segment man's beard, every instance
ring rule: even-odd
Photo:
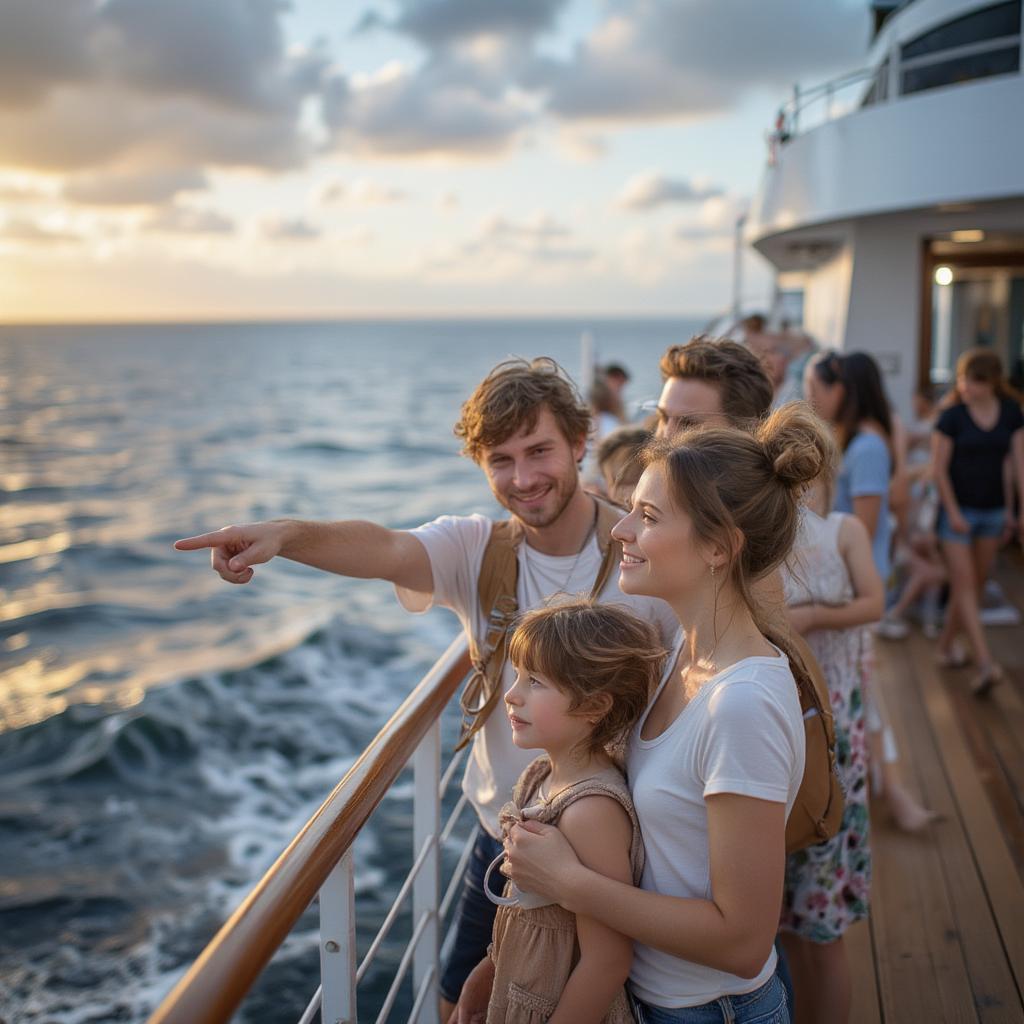
[[[548,497],[555,499],[556,503],[553,512],[545,508],[540,508],[530,511],[516,507],[515,501],[507,501],[497,495],[499,503],[528,526],[538,529],[544,529],[556,522],[564,512],[574,496],[579,484],[578,474],[571,483],[566,479],[555,481],[554,486]]]

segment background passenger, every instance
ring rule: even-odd
[[[973,349],[963,354],[957,362],[956,387],[937,422],[932,441],[935,478],[941,501],[938,532],[949,573],[951,591],[945,626],[938,642],[944,663],[952,668],[966,663],[967,655],[956,643],[959,630],[966,632],[978,670],[971,684],[972,693],[981,697],[1003,678],[1002,668],[993,660],[979,617],[980,595],[1001,541],[1014,534],[1024,537],[1024,525],[1015,518],[1013,489],[1005,486],[1004,469],[1008,459],[1018,482],[1024,481],[1024,417],[1018,400],[1005,385],[1000,357],[987,349]]]
[[[845,798],[842,826],[834,838],[788,856],[781,924],[783,944],[797,997],[795,1019],[800,1024],[828,1021],[842,1024],[850,1017],[852,982],[843,936],[851,924],[868,917],[871,874],[868,802],[868,753],[863,690],[873,663],[868,625],[880,619],[884,606],[884,587],[871,558],[871,543],[865,526],[855,515],[829,511],[831,475],[824,475],[812,501],[805,501],[794,547],[782,570],[791,625],[805,637],[828,682],[836,734],[836,765]]]

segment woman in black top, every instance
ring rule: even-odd
[[[937,530],[948,566],[951,591],[945,627],[938,643],[943,664],[955,667],[966,663],[966,653],[955,646],[958,627],[966,632],[980,672],[972,684],[972,693],[982,697],[1002,676],[1002,669],[992,660],[979,617],[979,598],[1001,540],[1024,527],[1014,520],[1012,469],[1019,484],[1024,482],[1024,419],[1019,402],[1003,381],[1000,358],[986,349],[971,349],[958,359],[955,399],[938,419],[932,441],[933,466],[941,503]]]

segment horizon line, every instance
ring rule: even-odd
[[[189,326],[360,323],[511,321],[586,321],[647,320],[652,321],[675,320],[699,320],[708,322],[719,318],[720,314],[674,312],[654,313],[572,312],[528,313],[502,312],[381,314],[279,315],[249,317],[230,315],[223,316],[174,318],[146,317],[118,319],[93,318],[71,319],[30,319],[0,320],[0,329],[23,327],[72,327]]]

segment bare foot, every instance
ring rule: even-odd
[[[895,823],[901,830],[911,833],[919,832],[935,821],[942,820],[942,815],[923,806],[900,783],[890,783],[882,797],[887,800],[890,813]]]

